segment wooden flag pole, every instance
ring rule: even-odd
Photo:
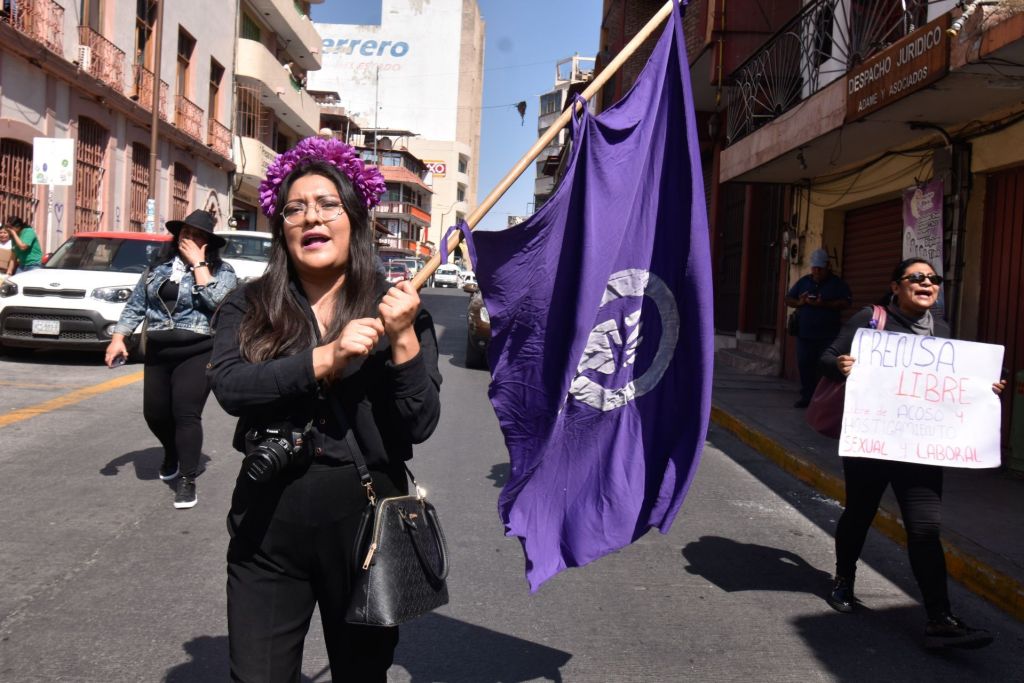
[[[567,107],[558,118],[504,177],[498,184],[466,219],[469,230],[473,229],[527,168],[569,122],[580,104],[573,107]],[[674,9],[675,0],[668,0],[649,21],[590,83],[581,95],[585,101],[589,101],[633,54],[645,40],[653,34]],[[433,255],[412,280],[413,287],[420,289],[440,264],[440,251]],[[454,251],[460,240],[458,233],[454,233],[448,240],[448,252]]]

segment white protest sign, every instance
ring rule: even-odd
[[[32,183],[37,185],[68,186],[73,184],[75,155],[74,148],[75,140],[71,138],[49,138],[35,137],[33,141],[33,160]]]
[[[999,380],[1004,350],[1001,346],[862,328],[854,338],[850,354],[857,360],[846,382],[844,415],[839,450],[841,456],[870,458],[966,468],[986,468],[1000,466],[1000,399],[992,390],[992,384]]]

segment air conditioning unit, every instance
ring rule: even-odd
[[[81,69],[87,71],[91,69],[92,57],[92,51],[90,46],[84,45],[78,45],[78,64]]]

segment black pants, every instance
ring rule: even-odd
[[[821,376],[819,370],[819,360],[822,354],[830,345],[832,339],[815,339],[798,337],[796,345],[796,358],[800,377],[801,389],[801,399],[809,402]]]
[[[398,629],[348,625],[344,620],[356,561],[354,549],[359,521],[367,502],[354,465],[330,466],[315,464],[300,475],[285,476],[265,484],[256,484],[241,474],[237,481],[228,520],[229,533],[227,596],[231,676],[234,681],[277,683],[299,681],[304,641],[315,605],[319,606],[333,682],[385,682],[398,641]],[[386,497],[401,493],[388,476],[373,474],[377,496]]]
[[[210,391],[206,375],[206,367],[212,351],[209,343],[179,347],[162,347],[151,342],[147,349],[144,368],[143,412],[146,422],[163,447],[167,456],[178,461],[182,476],[195,476],[198,470],[203,440],[202,413]]]
[[[941,467],[863,458],[843,458],[846,496],[846,507],[838,523],[836,535],[837,575],[852,578],[869,529],[886,487],[891,484],[897,498],[907,535],[908,552],[912,570],[921,592],[926,610],[930,618],[950,610],[945,559],[940,541],[941,507],[943,472]]]

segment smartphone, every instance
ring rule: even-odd
[[[125,365],[127,361],[127,357],[124,355],[117,355],[113,360],[109,367],[112,369]]]

